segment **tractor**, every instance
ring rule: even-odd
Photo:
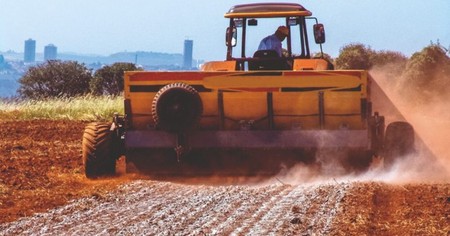
[[[159,175],[191,174],[196,175],[221,173],[243,175],[267,173],[273,174],[300,163],[320,166],[328,161],[337,162],[347,171],[365,171],[373,158],[383,158],[385,166],[392,165],[396,159],[413,151],[415,139],[414,130],[410,124],[401,119],[388,124],[378,107],[394,106],[366,70],[335,70],[331,60],[322,52],[322,46],[325,42],[325,27],[302,5],[295,3],[257,3],[232,6],[224,16],[229,23],[225,31],[226,60],[205,62],[198,71],[129,71],[124,73],[124,114],[115,114],[110,123],[97,122],[88,124],[84,132],[82,146],[82,155],[86,176],[92,178],[114,175],[118,158],[125,156],[127,171]],[[260,47],[262,37],[276,33],[279,28],[285,31],[280,50]],[[325,160],[317,156],[327,153]]]

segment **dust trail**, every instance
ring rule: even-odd
[[[396,184],[421,183],[450,183],[450,171],[448,163],[439,159],[435,159],[427,153],[421,152],[420,149],[417,153],[401,157],[393,164],[391,168],[387,168],[382,165],[375,165],[370,167],[366,172],[358,173],[342,173],[343,166],[336,162],[324,168],[319,168],[301,164],[295,166],[287,171],[276,176],[271,182],[279,181],[282,183],[294,185],[309,183],[317,184],[366,181],[378,181]],[[328,158],[333,159],[335,155],[329,154]]]
[[[450,137],[450,92],[439,92],[438,84],[428,85],[432,91],[434,86],[435,93],[427,93],[426,101],[422,96],[417,96],[416,92],[408,90],[409,82],[404,78],[390,78],[388,74],[384,72],[383,68],[377,68],[370,72],[379,85],[381,86],[391,100],[405,117],[414,127],[418,135],[422,137],[425,143],[441,161],[450,161],[450,147],[449,143]],[[437,75],[437,77],[450,79],[449,75]]]
[[[308,182],[353,181],[380,181],[392,183],[442,182],[446,183],[450,183],[450,92],[442,93],[428,93],[426,101],[421,96],[417,96],[414,92],[408,92],[408,81],[401,77],[395,78],[385,67],[373,69],[370,73],[374,79],[384,92],[395,107],[408,122],[412,124],[416,132],[417,138],[423,142],[416,142],[416,153],[411,155],[399,158],[397,162],[389,169],[382,168],[375,166],[365,173],[357,174],[342,174],[342,166],[334,160],[339,160],[340,153],[321,153],[315,157],[327,164],[324,168],[320,168],[303,165],[298,165],[283,173],[276,177],[283,181],[292,184]],[[391,122],[398,118],[400,114],[381,114],[387,117],[387,122]],[[441,75],[444,79],[446,75]]]
[[[419,85],[414,84],[406,78],[400,76],[394,77],[387,67],[379,67],[373,69],[370,73],[374,79],[386,94],[389,99],[400,112],[408,122],[412,124],[416,132],[417,139],[421,139],[423,143],[416,143],[417,153],[412,155],[401,158],[391,169],[383,173],[371,172],[367,173],[363,178],[368,178],[372,177],[387,181],[404,182],[450,182],[450,108],[450,92],[445,92],[438,86],[444,86],[444,84],[432,83],[427,84],[423,92],[414,87]],[[442,74],[440,75],[434,75],[438,80],[443,82],[446,79],[450,79],[448,75]]]

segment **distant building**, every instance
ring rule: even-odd
[[[45,61],[50,60],[56,60],[57,56],[57,47],[55,45],[51,44],[50,44],[46,46],[45,45],[44,52],[44,59]]]
[[[31,39],[29,39],[25,41],[24,58],[24,62],[29,63],[35,62],[36,46],[36,41]]]
[[[6,66],[5,60],[3,55],[0,54],[0,69],[3,70]]]
[[[193,51],[193,40],[185,40],[184,43],[183,63],[183,69],[192,69]]]

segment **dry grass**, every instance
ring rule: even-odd
[[[62,120],[74,120],[89,121],[110,120],[115,112],[123,115],[123,98],[119,96],[99,96],[101,97],[87,95],[87,96],[68,98],[62,98],[43,100],[24,100],[20,101],[10,100],[0,100],[0,116],[2,120],[28,120],[39,119]]]

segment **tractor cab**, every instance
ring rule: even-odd
[[[299,4],[287,3],[260,3],[258,4],[246,4],[233,6],[224,16],[229,19],[229,25],[226,31],[226,44],[227,50],[226,61],[235,61],[235,70],[241,71],[250,70],[323,70],[330,69],[330,63],[323,59],[322,45],[325,41],[325,34],[324,27],[315,17],[311,17],[312,13]],[[277,30],[282,27],[288,31],[282,39],[282,47],[281,52],[272,48],[260,47],[261,41],[268,36],[275,37]],[[309,45],[312,40],[315,44]],[[308,23],[313,26],[308,28]]]

